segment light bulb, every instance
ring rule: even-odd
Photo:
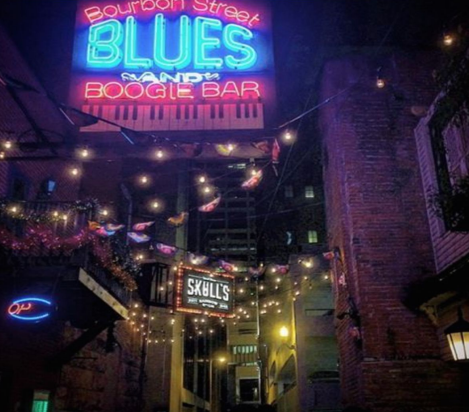
[[[154,209],[158,209],[159,207],[159,203],[157,201],[153,201],[155,202],[152,202],[151,207]]]
[[[0,159],[5,159],[5,152],[4,151],[0,151]]]
[[[164,157],[164,153],[162,149],[160,148],[156,151],[156,155],[157,159],[162,159]]]
[[[198,179],[199,183],[203,183],[202,184],[206,182],[206,177],[202,175],[201,177],[200,175]]]
[[[207,187],[204,187],[204,193],[209,194],[211,192],[211,188],[209,186],[205,186]]]
[[[283,137],[285,141],[291,141],[293,138],[293,136],[291,132],[290,131],[286,131]]]
[[[149,179],[148,178],[147,176],[143,175],[142,177],[141,175],[140,182],[143,184],[147,184]]]
[[[5,140],[7,141],[4,141],[3,145],[7,150],[11,149],[13,145],[11,141],[9,140]]]
[[[381,89],[385,87],[386,84],[384,79],[380,77],[377,77],[376,84],[377,88]]]
[[[73,167],[70,171],[71,175],[74,176],[78,176],[79,172],[79,169],[75,167]]]
[[[454,43],[454,39],[453,35],[449,34],[445,34],[443,37],[443,44],[446,46],[450,46]]]
[[[89,154],[89,150],[86,148],[84,148],[80,150],[80,156],[83,158],[88,158],[90,153]]]

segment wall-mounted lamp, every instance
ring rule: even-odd
[[[282,339],[282,345],[288,346],[286,347],[291,350],[296,350],[295,345],[290,345],[286,343],[287,340],[289,336],[289,330],[286,326],[282,326],[279,331],[279,334]]]
[[[464,320],[461,308],[458,308],[458,320],[452,325],[447,328],[444,332],[447,338],[454,360],[459,361],[469,360],[469,322]]]

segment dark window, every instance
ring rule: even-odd
[[[258,379],[240,379],[239,384],[240,396],[241,402],[254,402],[258,401],[259,397],[259,383]]]

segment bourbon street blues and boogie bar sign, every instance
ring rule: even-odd
[[[211,316],[228,317],[234,317],[233,303],[234,299],[233,295],[234,291],[234,276],[227,274],[215,273],[198,268],[186,266],[180,266],[177,274],[176,299],[176,310],[182,312],[198,314],[203,314]]]
[[[264,0],[153,0],[119,1],[81,0],[78,7],[74,53],[71,101],[74,106],[86,112],[135,130],[206,130],[261,129],[265,127],[266,115],[274,101],[273,68],[270,9]],[[100,123],[85,130],[92,131],[117,131],[116,126]]]

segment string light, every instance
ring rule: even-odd
[[[140,178],[140,183],[144,185],[146,185],[149,181],[149,180],[148,176],[144,175],[143,174]]]
[[[206,182],[207,180],[206,176],[202,175],[200,175],[197,180],[198,180],[199,183],[202,184]]]
[[[156,158],[160,160],[164,158],[164,153],[162,149],[163,148],[158,148],[155,155],[156,155]]]
[[[6,150],[8,150],[12,149],[13,145],[12,141],[8,140],[7,140],[3,142],[3,145]]]
[[[84,159],[88,158],[90,156],[90,152],[88,148],[86,147],[79,150],[79,156]]]
[[[376,87],[379,89],[381,89],[385,87],[386,83],[383,77],[382,76],[381,71],[381,67],[377,69],[376,83]]]
[[[0,160],[5,159],[6,154],[5,153],[4,151],[0,151]]]
[[[153,201],[151,204],[152,209],[158,209],[160,206],[158,201]]]
[[[78,168],[76,167],[72,167],[70,170],[70,174],[75,177],[77,177],[78,176],[80,172]]]
[[[455,40],[454,36],[450,33],[445,33],[443,37],[443,44],[448,47],[452,46]]]

